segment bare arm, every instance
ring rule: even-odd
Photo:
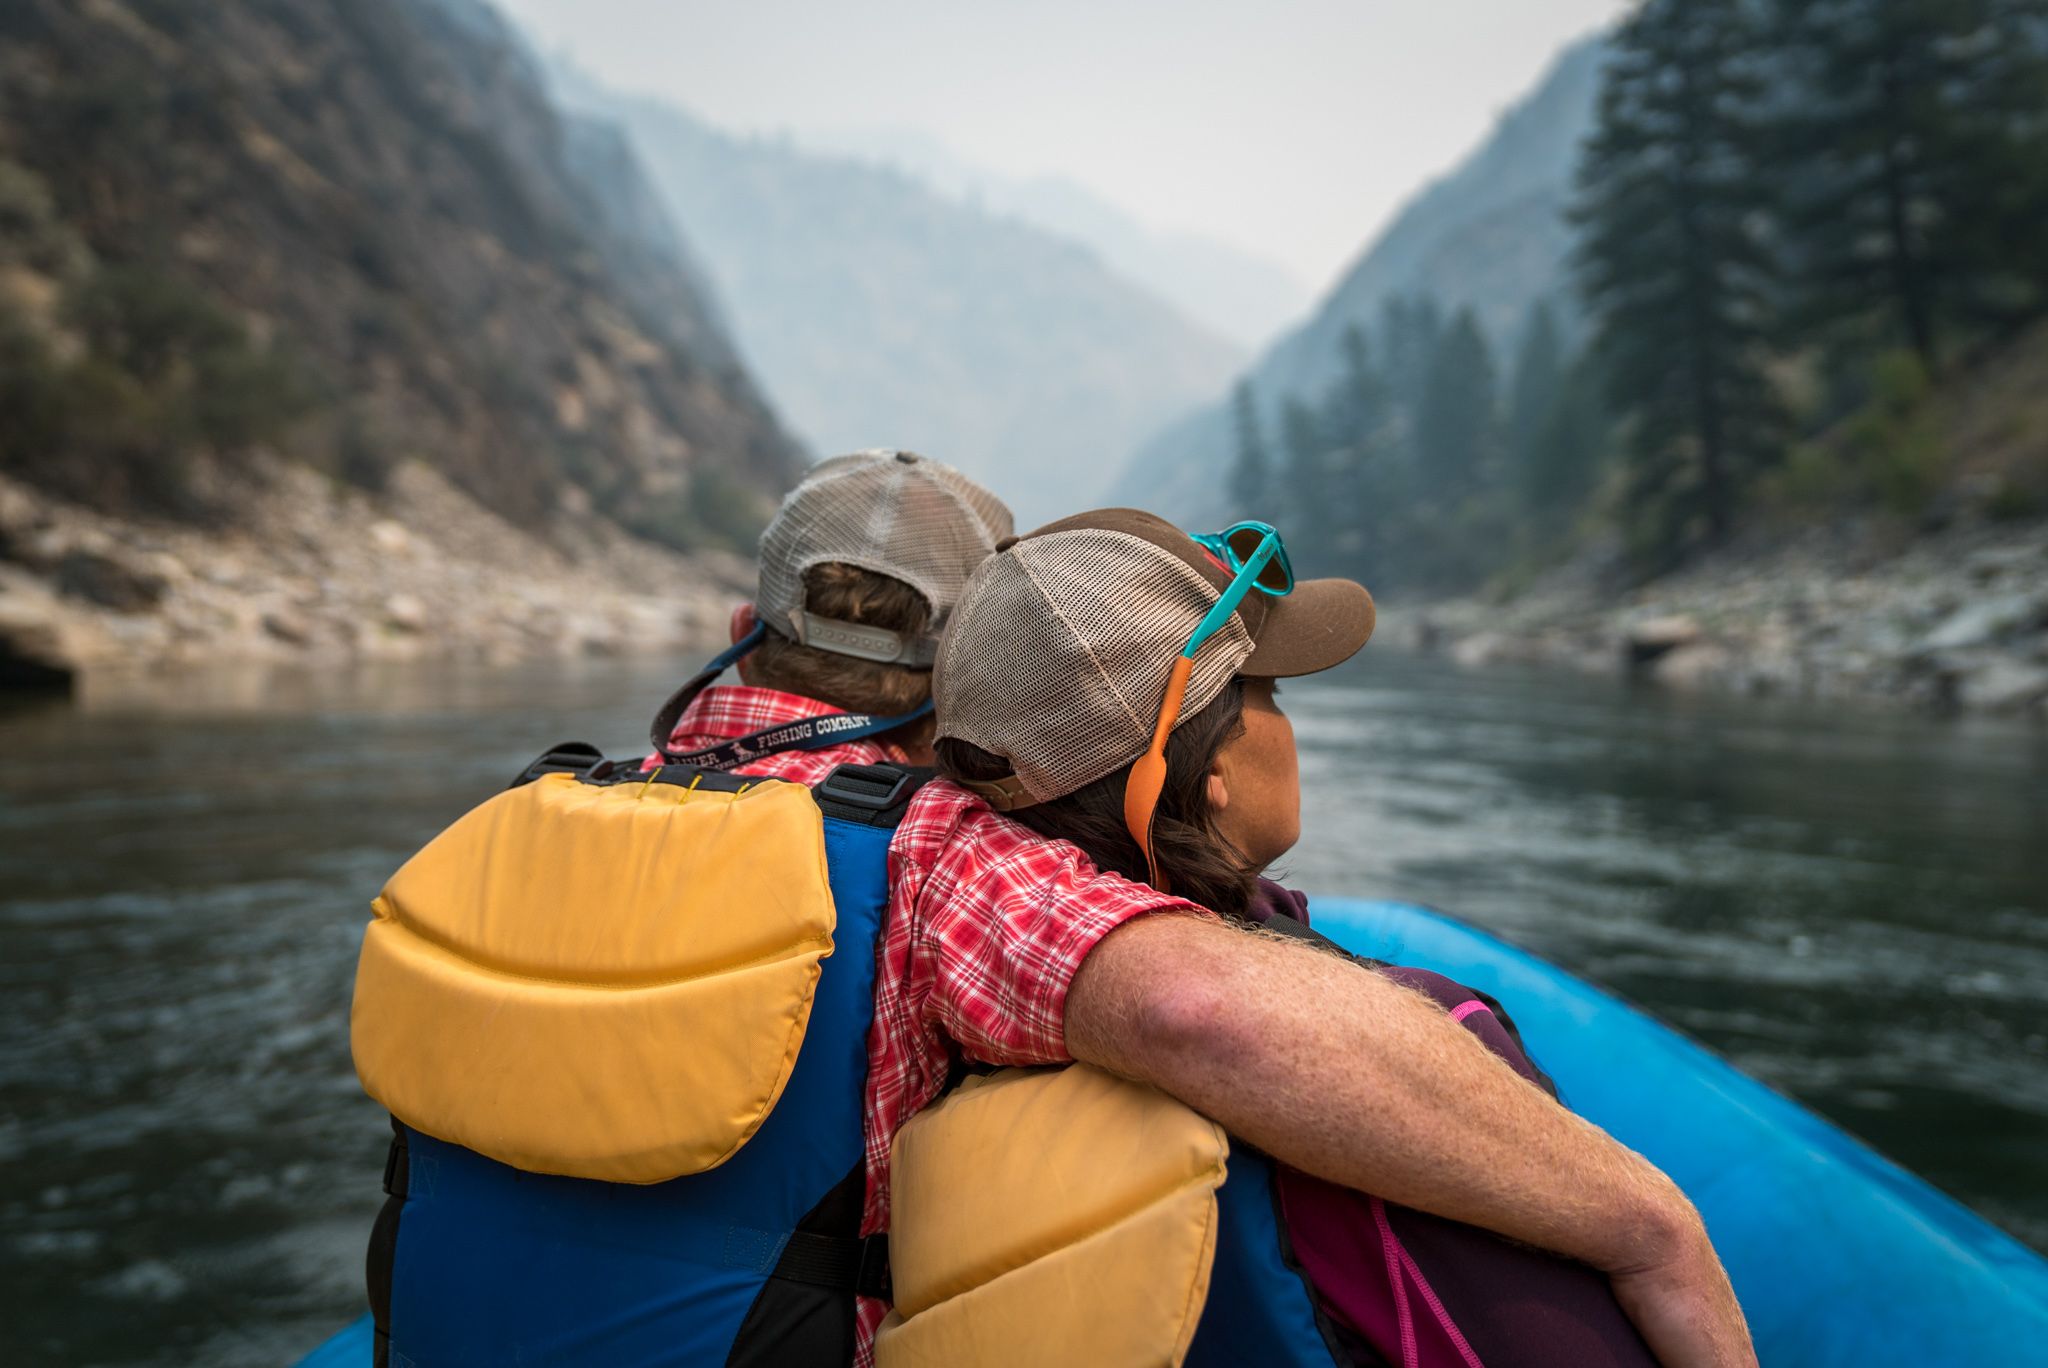
[[[1429,1000],[1358,966],[1298,943],[1253,935],[1204,918],[1163,915],[1137,919],[1107,936],[1087,958],[1067,994],[1067,1046],[1075,1058],[1158,1086],[1281,1160],[1316,1176],[1579,1259],[1609,1273],[1625,1308],[1666,1366],[1753,1364],[1740,1311],[1692,1205],[1658,1169],[1529,1085]]]

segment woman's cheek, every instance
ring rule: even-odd
[[[1280,761],[1276,767],[1280,790],[1272,796],[1271,809],[1275,815],[1275,859],[1297,843],[1301,833],[1301,792],[1298,751],[1291,721],[1276,711],[1274,717],[1279,731],[1276,748]]]
[[[1290,783],[1284,810],[1288,813],[1288,828],[1286,834],[1286,845],[1289,849],[1299,841],[1301,834],[1301,790],[1297,769]]]

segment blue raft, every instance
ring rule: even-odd
[[[1357,953],[1440,972],[1501,999],[1529,1046],[1575,1110],[1650,1158],[1682,1186],[1703,1213],[1750,1321],[1762,1363],[1777,1368],[2048,1364],[2048,1261],[1828,1123],[1628,1005],[1524,951],[1439,913],[1404,904],[1319,898],[1312,905],[1316,928]],[[362,1368],[370,1362],[371,1330],[366,1316],[303,1360],[304,1368]]]

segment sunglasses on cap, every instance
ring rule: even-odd
[[[1124,822],[1145,856],[1151,883],[1163,892],[1165,888],[1153,848],[1152,825],[1167,776],[1165,746],[1179,715],[1198,650],[1227,622],[1253,588],[1275,597],[1284,597],[1294,589],[1294,577],[1279,532],[1268,523],[1244,520],[1221,532],[1191,535],[1193,540],[1234,574],[1232,581],[1195,629],[1173,666],[1150,746],[1133,766],[1127,780],[1124,802]]]
[[[1272,596],[1286,596],[1294,586],[1294,575],[1278,530],[1264,521],[1246,520],[1237,523],[1221,532],[1190,534],[1191,539],[1234,574],[1243,572],[1248,563],[1265,556],[1255,574],[1256,586]],[[1232,611],[1242,596],[1232,600]]]

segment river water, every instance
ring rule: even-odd
[[[507,780],[543,745],[577,737],[625,749],[688,661],[626,660],[500,668],[411,665],[330,673],[256,672],[97,683],[81,703],[0,712],[0,1360],[73,1364],[281,1364],[361,1308],[361,1251],[379,1194],[385,1120],[354,1088],[345,1041],[350,973],[369,898],[414,845]],[[2048,1242],[2048,736],[2023,726],[1631,692],[1617,684],[1535,673],[1462,673],[1436,662],[1371,650],[1343,671],[1285,689],[1302,744],[1307,834],[1286,873],[1306,889],[1409,898],[1463,914],[1624,993],[1825,1114],[2040,1248]]]

